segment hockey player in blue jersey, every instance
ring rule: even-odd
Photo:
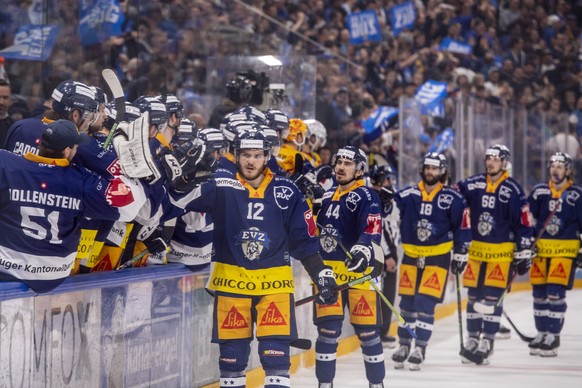
[[[89,128],[98,118],[98,102],[94,90],[87,85],[77,81],[67,80],[59,84],[52,93],[52,109],[46,112],[42,120],[35,118],[24,119],[18,121],[11,126],[8,132],[4,146],[4,149],[17,154],[23,155],[29,152],[37,154],[40,144],[42,136],[45,131],[48,124],[56,120],[65,119],[74,123],[80,131],[86,133]]]
[[[133,219],[145,202],[145,194],[139,182],[120,176],[110,180],[102,178],[86,169],[69,163],[74,156],[79,144],[88,140],[87,134],[80,134],[72,121],[58,120],[50,124],[41,139],[39,155],[30,152],[23,156],[0,150],[0,231],[0,272],[4,280],[19,279],[37,292],[49,291],[62,282],[70,273],[77,250],[80,237],[80,218],[85,217],[100,219],[129,221]]]
[[[531,267],[531,246],[533,231],[529,207],[523,190],[519,183],[509,176],[507,169],[511,152],[505,145],[495,144],[486,149],[485,160],[486,173],[473,176],[461,181],[457,185],[460,192],[465,198],[470,208],[472,241],[469,253],[469,258],[463,278],[463,285],[468,288],[467,323],[468,338],[464,348],[484,361],[478,363],[488,364],[493,352],[495,335],[499,329],[503,306],[499,299],[509,284],[513,271],[523,276]],[[492,313],[484,314],[475,309],[475,302],[491,307]],[[461,271],[466,266],[462,263],[458,263]]]
[[[536,244],[537,256],[533,260],[530,272],[530,282],[533,287],[533,306],[535,326],[538,332],[534,340],[529,343],[530,354],[545,357],[557,357],[560,341],[560,335],[564,322],[567,308],[566,299],[566,291],[572,289],[576,266],[582,267],[579,236],[582,229],[582,188],[573,184],[573,159],[567,154],[558,151],[549,160],[550,182],[536,185],[529,196],[528,201],[532,215],[536,221],[534,230],[536,236],[543,232]]]
[[[420,169],[421,181],[416,185],[397,192],[394,199],[400,213],[400,226],[404,256],[401,264],[398,292],[401,298],[399,307],[403,318],[415,331],[417,337],[412,351],[412,336],[400,326],[398,330],[400,347],[392,356],[396,369],[403,368],[406,360],[410,370],[419,370],[425,358],[427,346],[432,334],[435,319],[434,314],[436,305],[442,302],[450,269],[456,274],[467,261],[467,254],[471,240],[469,213],[466,201],[459,193],[445,185],[448,178],[446,157],[439,153],[428,153],[424,156]]]
[[[318,214],[318,222],[321,226],[320,235],[320,243],[325,264],[331,266],[339,279],[344,283],[356,278],[355,273],[363,273],[372,259],[373,251],[372,243],[380,244],[382,226],[380,204],[377,194],[366,187],[363,177],[367,163],[367,157],[359,148],[347,146],[338,150],[332,162],[338,184],[324,194],[321,209]],[[344,316],[344,308],[348,307],[351,323],[360,341],[365,365],[366,375],[371,387],[383,387],[385,372],[383,349],[380,337],[381,316],[378,296],[367,282],[341,292],[337,303],[331,306],[314,306],[314,322],[317,326],[318,334],[316,345],[316,374],[320,388],[332,387],[336,369],[336,353]],[[350,252],[351,260],[347,258],[343,248]],[[378,282],[378,278],[370,281]]]
[[[245,131],[234,139],[233,147],[238,172],[236,176],[224,169],[217,169],[215,177],[189,190],[184,186],[178,187],[186,192],[173,200],[178,210],[211,212],[215,228],[213,242],[215,253],[212,259],[211,272],[207,287],[215,293],[212,342],[219,344],[220,387],[244,387],[246,383],[245,370],[247,366],[254,325],[256,330],[260,360],[266,375],[264,384],[267,388],[290,387],[290,345],[297,337],[294,307],[294,288],[291,257],[300,261],[319,289],[318,303],[334,303],[337,298],[335,278],[330,268],[325,266],[320,255],[314,219],[305,198],[293,183],[285,178],[274,175],[266,166],[270,153],[270,146],[260,131]]]

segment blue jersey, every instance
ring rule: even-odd
[[[536,185],[528,198],[531,213],[535,220],[535,236],[538,236],[546,221],[548,222],[545,230],[537,244],[539,257],[568,257],[573,258],[577,257],[580,244],[579,234],[582,229],[582,189],[569,181],[561,191],[556,190],[551,182]],[[557,209],[549,220],[548,218],[554,209]],[[562,204],[558,202],[562,197]]]
[[[107,179],[111,179],[122,174],[121,167],[117,156],[111,143],[107,149],[102,148],[107,138],[107,135],[101,132],[97,132],[92,135],[91,140],[88,144],[79,145],[77,152],[72,161],[79,166],[84,167],[98,174]]]
[[[315,237],[316,229],[312,213],[304,196],[293,183],[285,178],[274,175],[267,167],[264,172],[264,179],[258,188],[254,189],[239,176],[235,176],[225,169],[218,169],[213,180],[205,182],[191,192],[175,199],[174,204],[179,208],[187,211],[210,212],[214,222],[213,243],[215,254],[212,259],[212,265],[208,288],[224,292],[249,295],[264,295],[278,293],[294,293],[294,288],[290,257],[302,260],[318,253],[318,243]]]
[[[480,261],[511,261],[515,250],[519,251],[530,248],[533,234],[533,230],[529,208],[524,192],[519,183],[512,178],[505,172],[496,183],[492,183],[484,173],[466,179],[458,183],[458,189],[465,198],[470,208],[472,231],[472,241],[469,258]]]
[[[230,153],[228,153],[220,157],[219,162],[218,161],[219,168],[224,169],[230,172],[234,175],[236,175],[237,171],[237,167],[236,167],[234,155]]]
[[[69,275],[76,253],[80,236],[80,218],[84,216],[90,218],[115,220],[119,219],[128,221],[133,219],[145,201],[145,195],[139,182],[122,177],[110,181],[103,179],[83,168],[68,163],[65,159],[52,159],[41,157],[31,153],[21,156],[0,150],[0,249],[0,271],[24,281],[36,291],[45,291],[53,288]]]
[[[43,120],[36,118],[30,118],[17,121],[9,128],[4,146],[4,149],[17,154],[22,155],[30,152],[31,153],[38,154],[42,136],[50,122],[49,120]]]
[[[210,213],[188,212],[177,219],[176,223],[170,244],[170,250],[167,255],[168,262],[175,262],[199,269],[209,264],[211,260],[213,232],[214,227]]]
[[[348,252],[356,244],[366,245],[373,252],[372,240],[380,246],[382,228],[379,198],[375,192],[366,187],[363,179],[359,179],[347,190],[343,192],[339,186],[334,186],[324,194],[317,220],[321,228],[320,235],[321,253],[325,263],[332,266],[339,279],[343,281],[351,278],[354,274],[348,272],[344,262],[347,256],[338,244],[338,240]],[[370,284],[364,284],[361,288],[369,288]]]
[[[396,193],[394,199],[400,213],[400,229],[403,249],[406,255],[413,258],[435,256],[447,254],[452,250],[457,253],[466,254],[471,241],[469,210],[463,197],[456,191],[439,183],[430,193],[426,192],[424,182],[421,181],[418,185],[409,187]]]

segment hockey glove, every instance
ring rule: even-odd
[[[378,193],[381,205],[384,210],[385,213],[390,213],[392,209],[393,205],[393,202],[394,192],[392,188],[382,187]]]
[[[295,173],[290,176],[289,175],[289,179],[295,183],[299,189],[303,194],[306,194],[307,190],[307,189],[311,183],[303,174],[299,173]]]
[[[453,257],[452,259],[450,268],[452,273],[456,275],[457,274],[462,274],[465,269],[467,265],[468,259],[468,255],[466,254],[453,253]]]
[[[147,260],[147,265],[159,265],[167,263],[166,256],[167,249],[167,245],[162,236],[162,232],[161,228],[156,228],[152,234],[148,238],[143,241],[149,253]]]
[[[364,245],[360,244],[356,244],[351,248],[350,253],[351,258],[349,257],[346,259],[345,264],[349,272],[354,272],[363,273],[367,268],[372,257],[372,254],[370,248]]]
[[[337,286],[333,271],[330,266],[326,266],[313,280],[317,287],[318,291],[318,296],[315,302],[321,305],[330,305],[336,303],[338,298]]]
[[[515,269],[518,275],[523,275],[527,273],[531,266],[531,257],[532,251],[529,249],[525,249],[520,251],[514,252],[514,255],[512,265]]]

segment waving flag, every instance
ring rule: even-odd
[[[404,3],[393,6],[390,12],[390,18],[393,32],[394,36],[398,36],[401,31],[405,29],[412,29],[414,25],[416,18],[416,12],[412,0]]]
[[[80,14],[79,31],[82,45],[86,46],[103,42],[114,36],[118,36],[122,34],[122,25],[124,20],[124,16],[121,10],[118,0],[82,0],[80,8]]]
[[[440,116],[443,111],[442,102],[446,96],[447,92],[447,83],[429,80],[420,87],[416,93],[415,97],[415,101],[421,105],[423,114],[427,114],[435,116]]]
[[[364,143],[368,143],[378,138],[392,126],[398,122],[398,117],[399,109],[393,107],[381,106],[371,113],[369,117],[362,122],[362,127],[365,132],[363,139]]]
[[[382,38],[381,30],[379,24],[376,13],[373,11],[365,11],[361,12],[355,12],[350,14],[348,18],[348,27],[350,35],[350,44],[360,44],[367,41],[373,41],[380,42]]]
[[[50,25],[23,25],[18,30],[15,36],[14,44],[0,51],[0,56],[9,59],[16,59],[40,61],[45,61],[50,55],[56,41],[57,35],[57,27]]]
[[[446,37],[441,42],[439,46],[440,51],[446,51],[451,52],[457,54],[468,55],[472,55],[472,46],[466,43]]]

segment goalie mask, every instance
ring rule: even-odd
[[[308,120],[304,120],[308,128],[308,142],[310,146],[311,152],[313,152],[326,145],[327,137],[327,131],[323,124],[317,120],[312,119]]]
[[[285,139],[287,142],[291,142],[298,146],[302,146],[305,142],[307,131],[307,126],[303,120],[296,118],[294,118],[289,120],[289,133]]]

